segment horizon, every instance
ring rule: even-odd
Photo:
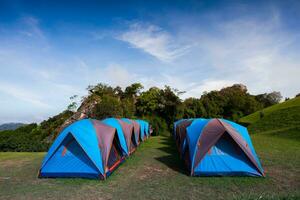
[[[65,1],[12,1],[0,0],[0,124],[11,122],[19,122],[23,123],[40,122],[66,109],[71,95],[87,95],[86,86],[101,83],[124,87],[138,81],[147,89],[153,86],[161,87],[168,85],[181,91],[187,91],[181,98],[195,97],[199,98],[204,91],[216,90],[239,83],[246,85],[250,94],[258,94],[275,91],[280,91],[283,97],[293,97],[300,92],[299,76],[300,72],[300,1],[244,1],[227,3],[223,1],[157,1],[146,2],[138,1],[90,1],[86,3],[82,1],[71,2]]]

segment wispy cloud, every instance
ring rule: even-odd
[[[210,82],[214,85],[216,80],[221,83],[229,83],[236,82],[246,84],[252,93],[260,93],[275,90],[281,91],[286,96],[291,96],[296,94],[299,89],[299,82],[297,77],[300,73],[300,63],[297,58],[295,49],[293,48],[296,44],[300,45],[299,40],[299,35],[285,30],[282,26],[280,15],[276,12],[271,13],[269,18],[264,19],[252,17],[242,17],[238,19],[227,21],[219,20],[211,25],[213,32],[201,29],[195,31],[186,30],[185,32],[191,40],[198,41],[199,45],[191,50],[194,63],[198,63],[199,66],[205,66],[206,69],[211,69],[211,73],[207,74],[202,80],[197,82],[197,86],[193,90],[202,90],[205,88],[210,88]],[[184,77],[188,80],[195,80],[196,76]],[[191,71],[196,70],[194,67]]]
[[[26,16],[22,18],[21,21],[25,26],[26,28],[26,30],[21,30],[20,32],[25,34],[26,35],[30,37],[36,36],[42,39],[44,39],[46,38],[44,34],[44,33],[40,27],[40,23],[38,19],[38,18],[31,16]]]
[[[53,107],[49,105],[42,101],[37,94],[33,93],[33,92],[19,86],[13,85],[10,82],[9,84],[1,82],[0,85],[0,92],[11,96],[19,100],[24,101],[31,104],[36,107],[44,108],[48,109]]]
[[[65,109],[69,102],[67,98],[74,94],[85,95],[87,85],[103,82],[114,86],[118,85],[124,87],[134,82],[141,82],[147,88],[154,86],[162,87],[168,85],[186,92],[181,98],[186,98],[191,96],[198,97],[204,92],[217,89],[237,83],[246,84],[251,93],[260,93],[275,90],[281,91],[284,96],[293,96],[300,91],[299,79],[300,69],[299,55],[300,49],[300,36],[296,18],[292,23],[285,21],[289,15],[285,16],[281,9],[275,6],[268,12],[256,11],[248,11],[248,6],[243,4],[243,8],[237,8],[230,6],[230,12],[225,8],[216,13],[214,9],[201,12],[187,13],[181,9],[176,12],[168,12],[161,14],[151,13],[153,17],[144,18],[143,22],[133,23],[124,29],[123,17],[119,22],[112,25],[97,23],[93,25],[79,24],[61,23],[54,19],[41,15],[37,17],[29,15],[11,22],[1,24],[0,31],[0,94],[1,108],[0,119],[31,120],[29,121],[44,119]],[[47,20],[52,20],[59,26],[46,26],[53,23]],[[74,28],[78,27],[79,31],[65,31]],[[159,23],[153,19],[160,19]]]
[[[183,45],[178,43],[178,42],[171,34],[159,27],[154,25],[147,25],[139,23],[135,23],[130,25],[129,29],[117,37],[117,39],[127,42],[134,48],[138,48],[164,62],[170,62],[183,55],[190,49],[190,45]]]

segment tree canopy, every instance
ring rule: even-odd
[[[72,102],[65,111],[44,121],[40,124],[31,124],[12,131],[6,131],[0,132],[0,150],[9,151],[37,151],[46,150],[51,143],[62,128],[64,123],[71,119],[76,120],[80,116],[95,118],[100,120],[109,117],[114,117],[141,118],[149,121],[154,130],[153,134],[164,134],[171,130],[175,120],[183,118],[212,118],[216,117],[229,119],[235,121],[246,115],[250,114],[265,107],[279,103],[282,97],[280,92],[273,92],[256,95],[252,95],[248,93],[246,86],[239,84],[224,88],[218,91],[205,92],[198,98],[192,97],[182,100],[179,95],[185,92],[174,89],[169,86],[165,86],[164,88],[152,87],[146,90],[141,83],[134,83],[123,89],[119,86],[113,87],[102,83],[95,85],[91,85],[87,87],[88,95],[83,97],[80,103],[77,99],[79,97],[75,95],[70,98]]]

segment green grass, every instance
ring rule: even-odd
[[[271,114],[275,111],[277,111],[283,109],[290,108],[291,111],[293,108],[300,107],[300,97],[296,97],[296,98],[291,99],[282,103],[271,106],[264,109],[251,114],[240,119],[239,122],[246,124],[252,124],[259,121],[260,119],[260,112],[262,112],[264,113],[264,117],[266,117]]]
[[[186,175],[183,163],[179,158],[178,154],[172,139],[160,136],[151,138],[140,146],[138,150],[105,181],[82,179],[37,179],[37,173],[43,157],[46,153],[0,153],[0,199],[112,199],[295,199],[300,198],[300,172],[299,168],[300,164],[300,144],[299,140],[293,138],[294,133],[286,134],[277,133],[272,133],[256,134],[252,136],[253,142],[267,175],[267,178],[235,177],[190,177]]]
[[[291,129],[300,128],[300,106],[298,107],[291,107],[283,109],[277,110],[266,116],[254,123],[248,126],[248,129],[250,133],[254,133],[271,132],[275,131],[276,132],[279,130],[287,130]],[[296,135],[300,136],[300,132]]]

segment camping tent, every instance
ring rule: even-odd
[[[140,142],[140,135],[139,137],[140,133],[140,126],[136,121],[126,118],[122,118],[122,120],[130,124],[132,124],[134,132],[135,137],[135,141],[138,146]]]
[[[97,120],[88,119],[84,119],[73,123],[65,128],[58,136],[50,148],[42,163],[39,173],[39,177],[71,177],[96,178],[105,179],[124,159],[125,153],[121,146],[119,138],[116,133],[116,129],[112,127],[108,126]]]
[[[141,120],[137,119],[139,120],[134,120],[139,124],[140,128],[140,140],[143,141],[147,139],[146,129],[146,125],[145,121]]]
[[[175,139],[177,147],[181,155],[183,152],[184,147],[185,149],[186,143],[186,135],[187,133],[186,128],[194,121],[191,119],[186,119],[182,120],[177,123],[176,122],[175,131]]]
[[[176,128],[177,124],[178,124],[183,121],[187,119],[181,119],[176,121],[175,121],[173,125],[174,128],[173,129],[172,135],[174,138],[175,140],[176,134]]]
[[[120,138],[122,138],[121,144],[124,144],[122,145],[124,148],[127,156],[128,156],[136,149],[137,145],[137,144],[135,141],[135,137],[132,125],[125,122],[119,119],[115,118],[109,118],[102,120],[102,122],[107,125],[111,126],[117,129],[117,132]]]
[[[185,124],[185,133],[181,133],[180,142],[182,154],[186,165],[192,176],[222,176],[226,175],[253,176],[264,176],[264,173],[251,141],[250,137],[246,128],[233,122],[222,119],[193,119],[190,124]],[[180,123],[176,125],[177,130]],[[186,122],[184,119],[181,123]],[[187,145],[183,145],[184,142]],[[182,128],[179,132],[183,130]]]
[[[150,126],[148,122],[143,120],[143,121],[145,124],[145,133],[148,139],[150,136]]]
[[[138,145],[138,141],[136,140],[136,136],[134,131],[134,127],[132,123],[128,122],[125,120],[117,119],[121,126],[124,134],[125,134],[125,137],[127,144],[129,152],[129,154],[132,154],[136,149]]]

